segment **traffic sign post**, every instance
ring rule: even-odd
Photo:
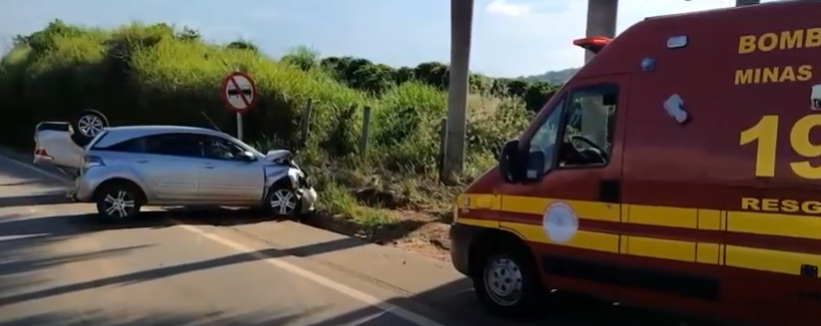
[[[242,140],[243,140],[243,128],[244,130],[243,123],[242,114],[238,112],[236,113],[237,129],[237,139]]]
[[[255,104],[257,97],[257,90],[252,78],[247,74],[240,72],[232,72],[223,80],[221,90],[222,98],[226,108],[236,113],[237,121],[237,138],[243,140],[243,120],[242,115],[248,111]]]

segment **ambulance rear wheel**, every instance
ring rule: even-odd
[[[502,317],[513,318],[522,318],[534,315],[543,296],[542,287],[536,264],[526,245],[518,241],[514,243],[507,243],[513,241],[503,241],[504,243],[497,242],[483,250],[481,254],[473,257],[480,258],[476,262],[472,276],[473,284],[479,300],[490,314]]]

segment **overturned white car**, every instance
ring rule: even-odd
[[[293,160],[293,154],[286,150],[274,150],[264,154],[239,140],[221,132],[208,129],[178,126],[142,126],[108,127],[106,123],[97,133],[76,132],[74,126],[64,122],[42,122],[35,128],[35,163],[53,165],[77,176],[72,196],[79,201],[96,203],[100,217],[113,220],[130,218],[138,215],[140,207],[147,205],[176,206],[214,205],[260,207],[279,215],[295,216],[312,211],[317,195],[308,177]]]

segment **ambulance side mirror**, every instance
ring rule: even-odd
[[[513,140],[506,143],[501,150],[499,157],[499,170],[504,181],[508,183],[515,183],[521,181],[524,176],[524,162],[519,146],[519,140]]]

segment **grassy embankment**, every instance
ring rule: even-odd
[[[377,97],[346,87],[320,68],[305,71],[262,55],[252,49],[205,43],[190,33],[180,33],[165,25],[129,25],[113,30],[73,27],[55,21],[42,31],[17,40],[14,48],[0,61],[0,109],[5,118],[0,120],[3,144],[30,150],[32,129],[38,121],[70,119],[82,109],[93,108],[104,112],[114,125],[139,124],[176,124],[210,126],[209,119],[225,132],[235,133],[233,115],[224,109],[218,97],[220,80],[231,70],[240,69],[254,76],[260,95],[258,107],[246,117],[246,138],[262,150],[283,146],[297,151],[300,161],[316,179],[321,198],[320,210],[349,232],[362,234],[383,241],[393,241],[432,222],[447,218],[449,206],[460,187],[494,164],[493,152],[502,141],[516,135],[528,121],[529,114],[520,100],[472,95],[469,102],[469,146],[465,174],[457,177],[462,182],[454,186],[443,186],[436,181],[440,121],[446,114],[446,93],[420,83],[410,82],[395,86]],[[363,153],[357,152],[357,143],[361,127],[361,109],[348,110],[353,106],[372,106],[369,148]],[[300,118],[308,100],[314,104],[309,136],[303,147],[297,130]]]

